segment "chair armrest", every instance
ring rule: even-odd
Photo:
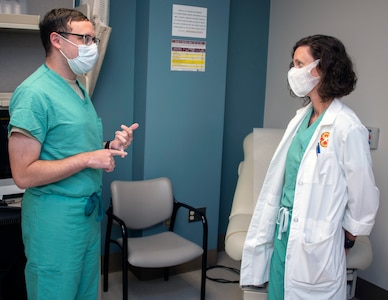
[[[225,251],[229,257],[239,262],[242,258],[242,253],[245,240],[249,226],[252,215],[250,214],[238,214],[230,217],[230,218],[225,237]]]
[[[204,251],[207,251],[208,243],[208,224],[207,219],[205,214],[197,209],[187,204],[180,202],[179,202],[174,199],[173,213],[172,213],[170,225],[169,230],[172,231],[174,230],[174,227],[177,214],[179,209],[183,207],[185,209],[194,211],[197,214],[201,216],[201,219],[203,227],[203,239],[202,244]]]
[[[360,269],[362,270],[368,268],[371,263],[373,258],[373,254],[371,244],[368,236],[358,236],[355,243],[354,247],[350,249],[350,250],[347,255],[346,259],[347,263],[347,268],[350,269]]]
[[[115,215],[114,215],[112,210],[112,206],[110,206],[106,212],[106,213],[108,217],[108,222],[112,223],[113,220],[119,225],[121,230],[121,234],[123,241],[123,245],[126,245],[126,243],[124,240],[126,240],[128,236],[128,233],[126,225],[124,221]],[[110,241],[116,243],[115,239]],[[109,225],[108,228],[111,228],[111,225]],[[109,235],[110,237],[110,233],[109,231]]]

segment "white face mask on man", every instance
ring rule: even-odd
[[[93,43],[90,45],[84,45],[82,44],[78,45],[65,38],[61,36],[63,39],[77,47],[78,47],[78,56],[72,59],[67,58],[65,54],[60,50],[61,54],[66,58],[70,68],[75,74],[81,75],[85,74],[91,70],[92,70],[96,63],[99,57],[97,44]]]
[[[305,97],[318,83],[320,79],[320,76],[316,77],[311,74],[311,70],[317,66],[319,62],[319,59],[308,65],[301,68],[297,68],[293,67],[288,71],[288,81],[291,88],[295,95],[299,97]]]

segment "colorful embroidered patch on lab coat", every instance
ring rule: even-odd
[[[320,138],[320,146],[323,147],[327,147],[328,145],[329,138],[330,134],[329,132],[326,132],[322,133],[322,134]]]

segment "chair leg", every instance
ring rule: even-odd
[[[108,283],[109,265],[110,247],[110,236],[107,235],[105,243],[104,258],[103,277],[104,275],[103,284],[103,288],[104,292],[107,292],[108,290]]]
[[[168,281],[169,277],[169,268],[167,267],[166,266],[163,270],[164,277],[164,281]]]
[[[111,236],[110,238],[111,233],[112,223],[112,219],[110,215],[109,214],[108,219],[106,234],[105,239],[104,259],[104,268],[103,272],[104,276],[103,287],[104,292],[106,292],[108,289],[108,284],[109,264],[110,248]]]
[[[346,299],[353,299],[355,297],[355,293],[357,280],[357,269],[353,269],[352,271],[351,269],[351,280],[352,281],[348,282],[348,298]]]
[[[103,277],[104,275],[103,288],[104,292],[107,292],[108,290],[108,283],[109,265],[109,246],[107,251],[105,247],[104,260],[104,264]]]
[[[205,300],[206,288],[206,276],[207,258],[207,251],[204,251],[203,255],[202,256],[202,262],[201,279],[201,294],[200,298],[201,300]]]
[[[123,300],[127,300],[128,298],[128,265],[127,267],[128,262],[126,258],[127,257],[123,255],[122,264],[122,278],[123,296]]]

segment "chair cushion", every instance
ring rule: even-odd
[[[227,231],[225,238],[225,251],[233,260],[241,260],[244,242],[260,189],[264,180],[269,164],[280,140],[284,133],[284,129],[255,128],[252,133],[248,134],[244,140],[243,145],[244,155],[244,159],[240,164],[238,168],[238,179],[233,200]]]
[[[168,267],[178,265],[189,261],[202,255],[203,249],[196,244],[188,240],[187,240],[172,232],[165,232],[149,236],[132,238],[128,238],[128,262],[132,265],[137,267],[152,268]],[[121,238],[117,240],[121,246],[122,244],[122,239]]]
[[[238,215],[231,216],[229,220],[229,226],[228,226],[225,238],[225,251],[232,259],[237,260],[241,260],[243,247],[247,233],[247,229],[249,225],[252,215],[250,214],[236,214]]]
[[[372,249],[370,241],[368,237],[366,236],[358,236],[355,243],[354,247],[350,249],[348,253],[346,258],[347,262],[347,268],[350,269],[360,269],[362,270],[367,268],[371,264],[373,257]]]

